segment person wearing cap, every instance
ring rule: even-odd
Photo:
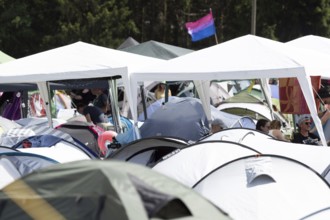
[[[320,138],[316,135],[310,132],[311,128],[311,121],[309,116],[303,115],[298,120],[297,124],[298,128],[298,132],[293,135],[292,143],[299,143],[313,145],[318,145],[318,143],[320,140]]]
[[[226,126],[222,120],[218,118],[216,119],[214,119],[211,124],[211,133],[215,133],[220,131],[226,128]]]

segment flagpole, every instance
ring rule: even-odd
[[[218,40],[216,30],[215,28],[215,34],[214,35],[216,44],[218,44]],[[212,15],[213,21],[214,19],[212,9],[213,8],[208,9],[210,10],[210,12]]]
[[[252,35],[256,35],[256,18],[257,4],[257,0],[252,0],[252,6],[251,21],[251,33]]]

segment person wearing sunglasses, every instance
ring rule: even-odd
[[[303,114],[298,120],[297,124],[298,128],[298,132],[293,134],[292,144],[293,143],[299,143],[313,145],[319,145],[320,138],[316,135],[310,132],[311,128],[311,120],[309,116],[304,116]]]

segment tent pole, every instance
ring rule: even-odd
[[[142,85],[144,84],[140,85],[141,101],[142,101],[144,116],[145,120],[147,120],[147,113],[146,102],[144,90],[144,85]]]

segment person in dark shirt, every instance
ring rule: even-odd
[[[84,103],[79,103],[77,107],[78,112],[83,115],[84,115],[87,121],[96,125],[98,125],[104,123],[108,123],[108,119],[105,116],[101,109],[97,107],[93,106],[88,106]]]
[[[71,98],[73,103],[73,107],[75,107],[78,105],[76,104],[85,103],[87,105],[92,102],[95,98],[96,96],[92,94],[92,92],[88,89],[85,89],[81,90],[74,90],[70,91],[70,96]]]
[[[319,145],[320,138],[316,135],[310,132],[311,128],[311,121],[309,116],[304,116],[300,117],[297,124],[298,128],[298,132],[296,133],[294,133],[292,141],[294,143],[299,143],[313,145]]]
[[[92,94],[96,96],[93,102],[93,105],[100,108],[104,114],[109,114],[109,111],[110,107],[109,100],[108,96],[105,94],[101,88],[94,88],[92,89],[91,90]]]

